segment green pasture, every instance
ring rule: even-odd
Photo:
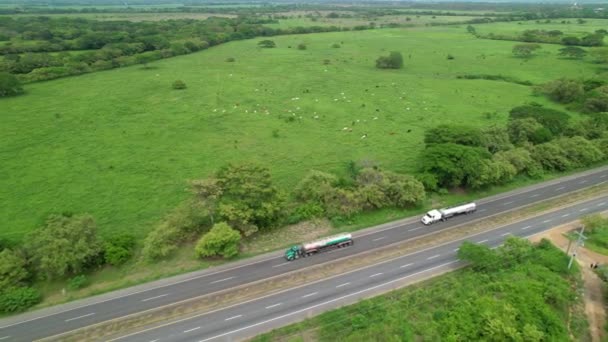
[[[170,12],[165,13],[145,12],[135,12],[131,13],[127,12],[123,12],[105,13],[101,12],[99,13],[68,13],[44,14],[44,16],[57,18],[61,17],[74,18],[83,18],[91,20],[110,21],[124,20],[137,22],[140,21],[154,21],[169,20],[194,19],[203,20],[213,16],[218,17],[236,17],[236,15],[217,13],[192,13]],[[19,14],[18,17],[25,17],[32,16],[37,17],[41,15],[33,13],[31,14]],[[11,15],[9,15],[16,18],[16,15]]]
[[[478,33],[486,35],[490,33],[499,34],[509,34],[514,35],[524,33],[522,31],[536,29],[549,31],[554,30],[562,31],[566,35],[582,36],[600,29],[604,29],[608,30],[608,19],[584,19],[586,23],[578,24],[576,18],[560,18],[558,19],[553,19],[547,24],[543,19],[538,24],[535,19],[530,21],[508,22],[500,22],[488,24],[473,24]],[[564,20],[571,22],[564,24],[560,23]]]
[[[559,46],[544,45],[541,53],[528,61],[511,57],[512,42],[476,39],[465,32],[465,26],[428,28],[377,30],[272,37],[278,48],[260,50],[257,39],[227,43],[198,53],[150,63],[150,69],[137,66],[26,85],[26,95],[0,100],[0,238],[20,239],[52,212],[89,212],[94,216],[103,235],[127,231],[143,236],[161,216],[188,196],[187,180],[208,176],[219,167],[230,162],[256,162],[269,166],[278,185],[288,191],[309,169],[316,169],[344,175],[348,161],[373,160],[392,171],[415,172],[425,129],[441,123],[467,124],[481,126],[505,123],[509,109],[525,102],[534,101],[555,107],[542,97],[533,97],[530,87],[498,81],[456,79],[461,74],[500,74],[537,83],[563,77],[582,77],[595,75],[597,66],[586,62],[557,58]],[[405,61],[402,70],[379,70],[374,67],[375,59],[393,50],[402,51]],[[187,90],[173,90],[170,84],[179,79],[187,83]],[[306,51],[295,48],[300,42],[307,45]],[[236,63],[225,62],[227,57],[235,57]],[[334,43],[342,44],[340,48],[331,48]]]

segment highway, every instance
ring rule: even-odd
[[[436,269],[454,267],[458,263],[457,250],[464,240],[487,245],[491,247],[500,245],[509,235],[525,237],[538,233],[557,225],[569,222],[583,215],[608,209],[608,195],[600,198],[493,230],[414,253],[366,268],[295,288],[281,293],[188,319],[175,323],[119,338],[112,341],[180,342],[193,341],[233,341],[254,336],[262,332],[306,318],[313,312],[330,309],[366,296],[383,287],[389,288],[392,284]],[[345,253],[347,249],[341,249],[336,253]]]
[[[155,308],[202,295],[207,294],[292,271],[337,258],[335,254],[323,254],[289,263],[275,252],[265,256],[236,263],[229,267],[197,272],[170,283],[163,281],[144,286],[143,289],[119,295],[107,294],[78,302],[78,306],[68,304],[60,307],[45,309],[0,320],[0,341],[31,341],[36,339],[55,335],[111,319]],[[456,217],[448,221],[430,226],[424,226],[416,219],[402,223],[385,225],[382,229],[354,233],[356,244],[340,252],[341,256],[347,256],[394,242],[413,238],[464,223],[501,213],[528,204],[608,181],[608,166],[598,169],[513,191],[486,199],[479,200],[477,213],[471,215]]]

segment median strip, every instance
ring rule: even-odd
[[[355,258],[351,255],[341,257],[325,263],[291,271],[266,279],[242,285],[149,310],[118,318],[62,334],[42,339],[41,341],[107,341],[113,338],[127,335],[134,330],[141,330],[187,317],[213,311],[293,288],[295,283],[303,286],[329,277],[367,267],[455,240],[494,229],[544,213],[551,212],[582,201],[605,196],[608,186],[603,185],[593,187],[559,196],[537,204],[533,204],[471,222],[451,227],[414,238],[389,244],[360,253]],[[272,267],[279,267],[289,263],[283,263]]]

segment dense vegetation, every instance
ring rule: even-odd
[[[459,257],[471,263],[470,267],[422,284],[363,301],[353,305],[324,313],[314,318],[257,337],[254,341],[284,341],[305,336],[321,341],[333,341],[338,334],[341,341],[402,341],[425,340],[469,341],[480,340],[503,341],[566,341],[572,339],[579,341],[590,341],[587,324],[582,315],[580,290],[577,283],[578,271],[568,271],[567,256],[545,239],[535,246],[526,240],[510,237],[502,247],[492,251],[486,246],[464,242],[459,251]]]

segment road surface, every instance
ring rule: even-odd
[[[322,254],[288,263],[275,252],[267,257],[256,258],[256,261],[238,263],[233,267],[220,270],[210,270],[196,273],[172,283],[163,283],[159,286],[149,285],[140,286],[141,290],[133,291],[123,295],[108,294],[66,305],[42,310],[0,320],[0,342],[19,341],[30,341],[44,337],[52,336],[108,320],[151,309],[270,277],[337,258],[332,254]],[[353,234],[356,240],[355,245],[344,250],[341,255],[351,255],[393,242],[408,239],[507,211],[517,207],[529,204],[608,181],[608,166],[533,186],[478,201],[478,209],[475,214],[456,217],[448,221],[425,227],[415,219],[402,224],[384,225],[386,228]]]
[[[316,313],[355,301],[383,288],[391,289],[395,283],[419,276],[434,270],[454,268],[459,262],[457,258],[457,250],[464,240],[494,247],[500,245],[509,235],[526,237],[574,220],[583,215],[608,210],[608,195],[601,198],[589,201],[530,219],[424,250],[356,271],[298,287],[278,294],[269,296],[178,322],[112,340],[113,341],[179,342],[194,341],[235,341],[297,321]],[[342,249],[337,253],[345,253],[347,249]]]

